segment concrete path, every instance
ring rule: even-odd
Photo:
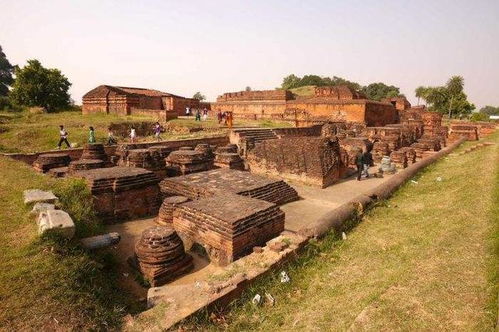
[[[357,181],[355,176],[352,176],[324,189],[304,185],[296,183],[288,183],[297,190],[301,200],[286,204],[280,207],[286,214],[285,225],[285,229],[289,231],[296,232],[310,224],[311,222],[316,221],[330,211],[351,200],[357,196],[370,190],[389,179],[392,175],[386,175],[382,178],[370,178]],[[379,167],[375,166],[370,169],[372,174]]]

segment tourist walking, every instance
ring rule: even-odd
[[[227,125],[227,113],[225,110],[222,114],[222,121],[224,125]]]
[[[96,143],[95,132],[94,128],[91,125],[89,128],[89,132],[88,143],[92,144]]]
[[[221,124],[222,120],[222,113],[220,109],[219,109],[217,113],[217,116],[218,124]]]
[[[369,171],[368,173],[369,167],[373,165],[373,159],[372,154],[369,149],[366,152],[365,151],[362,158],[363,162],[363,171],[366,178],[369,178]]]
[[[190,107],[186,107],[185,115],[188,116],[190,116]]]
[[[232,112],[228,112],[227,115],[227,124],[228,128],[232,128],[233,124],[233,116]]]
[[[199,109],[196,109],[195,120],[196,121],[201,121],[201,114]]]
[[[205,107],[203,110],[203,121],[206,121],[208,117],[208,109]]]
[[[134,126],[132,126],[130,132],[130,140],[133,144],[135,142],[136,138],[137,134],[136,136],[136,130]]]
[[[362,174],[363,170],[363,154],[362,150],[358,150],[356,155],[355,158],[355,162],[357,170],[357,181],[360,181],[361,179]]]
[[[57,147],[59,148],[57,149],[61,149],[62,143],[64,142],[67,146],[69,148],[71,147],[69,142],[68,139],[68,133],[65,129],[63,125],[61,125],[59,126],[60,130],[59,131],[60,135],[60,139]]]
[[[117,143],[116,139],[114,138],[114,134],[111,128],[112,127],[108,127],[108,134],[107,145],[113,145]]]
[[[157,141],[158,141],[162,140],[161,135],[162,128],[159,122],[156,122],[156,123],[154,127],[154,135]]]

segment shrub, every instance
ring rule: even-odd
[[[75,223],[77,237],[83,237],[90,236],[100,232],[103,227],[96,215],[94,209],[92,196],[83,179],[72,179],[67,181],[62,181],[56,185],[54,192],[59,198],[62,209],[69,213]]]

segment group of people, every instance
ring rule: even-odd
[[[65,129],[64,125],[59,125],[59,141],[56,149],[61,149],[62,145],[66,144],[67,148],[71,148],[71,145],[68,139],[69,135],[68,131]],[[158,141],[162,140],[161,133],[164,132],[164,129],[158,121],[153,127],[154,138]],[[113,145],[117,144],[117,140],[114,135],[112,128],[108,127],[107,141],[107,145]],[[95,130],[93,126],[89,126],[88,143],[92,144],[96,143]],[[132,143],[136,142],[137,136],[136,128],[133,126],[131,126],[129,136]]]
[[[223,124],[222,123],[230,128],[232,127],[233,121],[233,116],[232,112],[227,112],[225,111],[223,112],[222,113],[220,109],[217,112],[217,119],[219,124]]]
[[[195,121],[202,121],[200,120],[206,121],[208,118],[208,114],[209,110],[205,107],[203,110],[197,109],[196,109],[193,111],[192,111],[190,107],[186,107],[186,113],[185,111],[186,116],[191,116],[193,112],[194,113],[195,117]]]
[[[373,159],[372,154],[369,149],[364,148],[362,151],[358,151],[356,155],[356,159],[355,159],[357,170],[357,181],[361,181],[362,175],[369,179],[369,167],[373,165]]]

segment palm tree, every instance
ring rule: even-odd
[[[420,98],[421,98],[425,99],[426,91],[427,93],[427,88],[423,86],[420,86],[415,89],[415,95],[418,99],[418,107],[420,103]]]
[[[446,86],[446,87],[449,97],[450,95],[449,108],[449,119],[451,118],[452,112],[452,108],[455,95],[456,96],[463,92],[464,86],[464,78],[461,76],[453,76],[447,81]]]

